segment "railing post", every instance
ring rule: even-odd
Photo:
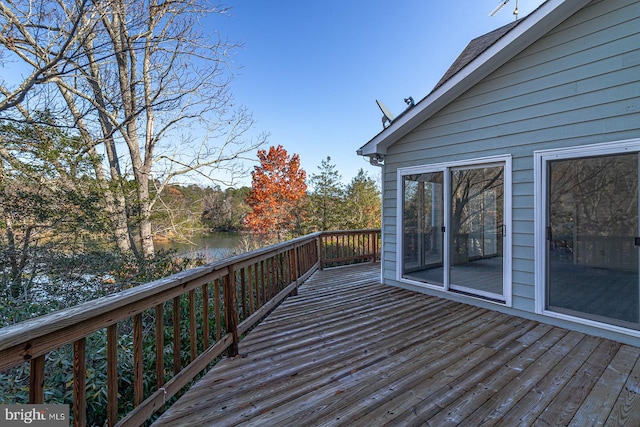
[[[74,370],[73,374],[74,386],[74,401],[73,405],[74,421],[74,426],[82,427],[86,425],[86,338],[82,338],[74,342]]]
[[[319,269],[323,271],[323,265],[324,259],[323,261],[322,242],[322,234],[320,234],[317,239],[317,249],[318,253]]]
[[[235,275],[235,265],[230,265],[228,273],[224,280],[224,294],[226,325],[226,332],[232,334],[233,341],[228,351],[228,357],[235,357],[238,353],[239,336],[238,329],[238,313]]]
[[[377,258],[377,250],[378,246],[377,239],[377,231],[372,231],[373,251],[372,259],[372,263],[375,263]]]
[[[34,404],[40,404],[44,403],[44,385],[45,363],[45,356],[42,355],[31,359],[30,364],[30,386],[29,390],[30,394],[29,399],[29,403]]]

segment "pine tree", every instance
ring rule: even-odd
[[[361,168],[357,174],[347,186],[345,197],[345,213],[346,229],[352,229],[379,228],[381,225],[381,194],[379,189],[374,180],[370,177]]]
[[[309,220],[311,227],[314,231],[320,231],[340,229],[345,227],[344,220],[341,208],[344,195],[344,190],[341,180],[341,176],[337,170],[335,165],[331,163],[331,157],[327,156],[326,160],[322,160],[321,164],[318,168],[320,172],[311,176],[310,183],[313,189],[309,202],[311,217]]]

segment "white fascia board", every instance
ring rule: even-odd
[[[422,100],[412,108],[392,122],[390,126],[382,131],[357,151],[362,156],[384,155],[389,147],[476,84],[579,10],[592,0],[548,0],[489,48],[459,71],[441,86]]]

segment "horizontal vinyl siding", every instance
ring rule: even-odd
[[[385,278],[395,278],[397,179],[397,168],[507,154],[512,154],[513,308],[533,313],[535,293],[534,260],[534,176],[533,151],[538,150],[621,140],[640,137],[640,2],[628,0],[609,0],[593,2],[536,42],[389,148],[385,161],[385,241],[389,244],[385,251],[385,267],[394,269],[386,271]]]
[[[383,281],[386,283],[396,278],[396,249],[397,239],[396,232],[397,226],[396,219],[396,202],[397,186],[394,175],[389,173],[389,168],[385,165],[383,170],[384,172],[382,185],[383,189],[383,204],[384,208],[383,213],[383,250],[382,257],[383,263],[382,267],[383,277]]]

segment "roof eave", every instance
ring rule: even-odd
[[[516,55],[590,2],[592,0],[548,0],[526,18],[526,20],[512,29],[500,39],[443,84],[424,98],[405,114],[394,121],[357,151],[359,155],[366,156],[385,155],[389,147],[465,92]]]

